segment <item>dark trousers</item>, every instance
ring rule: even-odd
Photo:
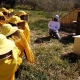
[[[49,29],[49,34],[51,38],[54,37],[57,39],[60,39],[60,37],[59,33],[54,31],[55,30]]]

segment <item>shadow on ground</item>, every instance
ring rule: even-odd
[[[50,37],[49,36],[45,36],[47,37],[37,38],[34,43],[43,43],[45,41],[50,41]]]
[[[63,37],[59,40],[59,41],[63,43],[63,44],[67,44],[75,42],[74,41],[73,35],[68,35]]]
[[[76,63],[80,58],[80,56],[72,52],[68,53],[64,55],[60,55],[62,56],[60,57],[62,60],[66,60],[70,63]]]

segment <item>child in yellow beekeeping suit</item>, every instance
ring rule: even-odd
[[[16,76],[14,76],[18,66],[21,64],[22,60],[18,55],[20,54],[20,51],[16,46],[14,42],[6,38],[7,37],[2,34],[0,34],[0,80],[15,80],[14,77]]]
[[[10,20],[7,22],[13,26],[16,26],[20,29],[22,29],[25,36],[28,42],[30,43],[30,29],[28,24],[25,20],[21,20],[20,17],[16,16],[12,16]]]
[[[6,18],[2,12],[0,12],[0,23],[4,24],[7,23]]]
[[[12,38],[10,39],[14,41],[16,45],[19,49],[21,52],[22,53],[18,56],[22,56],[24,52],[24,50],[25,50],[27,58],[29,61],[29,62],[33,63],[34,61],[34,56],[29,44],[26,38],[25,37],[24,32],[23,34],[23,30],[16,28],[18,27],[12,26],[9,24],[5,24],[2,26],[1,26],[0,30],[1,28],[1,33],[5,35],[6,36],[8,37],[6,38]],[[17,33],[17,31],[18,31],[18,32]]]
[[[21,20],[26,20],[24,21],[29,22],[29,16],[25,11],[21,10],[19,11],[15,14],[15,15],[19,17],[20,17]]]

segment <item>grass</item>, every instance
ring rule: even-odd
[[[31,31],[31,47],[35,57],[35,61],[34,64],[29,63],[25,58],[26,57],[22,56],[24,57],[23,62],[20,67],[19,70],[21,70],[21,75],[19,72],[19,80],[77,80],[78,76],[79,78],[80,72],[80,61],[79,57],[75,58],[77,56],[71,55],[73,54],[69,55],[67,54],[70,54],[73,50],[72,51],[73,47],[73,43],[72,39],[63,38],[60,42],[60,40],[53,39],[49,40],[45,40],[48,39],[45,37],[49,36],[48,33],[48,26],[47,28],[48,23],[51,18],[51,16],[45,15],[46,13],[42,11],[24,10],[29,13],[29,24]],[[44,42],[36,43],[35,42],[38,38]],[[60,36],[62,31],[60,29]],[[19,11],[15,9],[15,12]],[[64,33],[66,33],[65,30]],[[44,38],[46,39],[43,39]],[[73,60],[75,61],[72,61]]]

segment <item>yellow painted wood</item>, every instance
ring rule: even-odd
[[[76,54],[80,55],[80,35],[76,36],[73,37],[76,39],[74,39],[73,52]]]
[[[64,24],[69,24],[73,22],[71,21],[77,21],[78,12],[80,12],[80,8],[79,8],[77,9],[76,9],[70,12],[61,19],[60,22]]]

